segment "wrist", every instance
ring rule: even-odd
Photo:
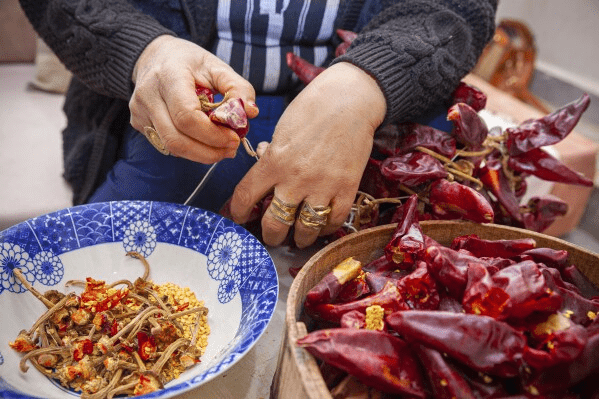
[[[135,63],[132,73],[131,80],[135,84],[137,80],[139,72],[144,69],[144,65],[151,63],[151,61],[156,55],[160,50],[161,47],[167,42],[174,39],[174,37],[167,34],[162,35],[158,36],[148,43],[147,45],[141,53]]]

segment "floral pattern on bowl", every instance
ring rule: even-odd
[[[196,387],[226,371],[251,349],[266,328],[273,314],[278,296],[278,279],[275,266],[263,245],[242,227],[223,217],[207,211],[183,205],[149,201],[116,201],[76,206],[31,219],[0,232],[0,319],[8,321],[0,324],[0,397],[39,398],[62,398],[67,393],[76,395],[33,370],[23,373],[19,370],[20,355],[8,347],[8,342],[14,340],[21,329],[29,328],[43,311],[41,304],[15,279],[12,270],[18,267],[29,283],[42,292],[51,289],[66,290],[64,283],[72,279],[80,280],[89,277],[111,281],[123,278],[134,279],[142,272],[139,264],[125,255],[129,250],[143,254],[150,265],[150,279],[157,282],[172,282],[181,286],[188,286],[208,306],[211,331],[207,350],[200,363],[169,384],[164,389],[145,396],[165,398],[174,396]]]

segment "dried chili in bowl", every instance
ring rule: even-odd
[[[579,393],[589,391],[589,381],[599,374],[596,352],[599,348],[599,289],[571,264],[566,250],[538,247],[534,238],[502,239],[483,239],[473,234],[454,237],[446,247],[426,236],[420,228],[414,205],[418,201],[414,194],[404,205],[404,212],[384,248],[401,248],[402,238],[411,237],[418,231],[419,245],[411,247],[409,262],[396,262],[387,253],[362,266],[352,257],[352,279],[336,280],[335,291],[342,292],[344,286],[352,287],[353,279],[364,278],[370,287],[360,298],[344,301],[322,297],[321,303],[304,301],[304,313],[312,322],[310,331],[296,343],[336,371],[336,381],[348,381],[339,376],[340,370],[363,385],[398,398],[516,398],[586,398]]]
[[[143,256],[133,251],[127,254],[141,260],[146,269],[144,275],[135,281],[121,280],[110,284],[89,277],[84,281],[71,281],[66,284],[82,286],[84,290],[78,295],[73,292],[62,294],[54,290],[41,294],[30,285],[18,270],[14,269],[14,274],[27,289],[45,304],[48,309],[29,330],[23,330],[8,346],[23,354],[20,364],[21,371],[27,372],[29,363],[44,375],[57,381],[66,388],[81,393],[81,398],[96,399],[123,395],[135,396],[152,392],[163,388],[166,383],[179,377],[182,372],[200,362],[201,356],[205,351],[210,330],[207,320],[208,309],[198,300],[193,292],[171,283],[156,284],[149,280],[149,265]]]

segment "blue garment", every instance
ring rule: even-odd
[[[119,155],[119,159],[108,174],[106,179],[90,198],[89,202],[97,202],[115,200],[150,200],[183,203],[193,191],[211,165],[205,165],[182,158],[163,155],[154,148],[144,136],[129,126],[125,135],[124,142]],[[236,185],[256,161],[240,145],[235,158],[220,161],[207,184],[190,205],[217,212],[231,196]],[[285,109],[285,101],[283,96],[257,96],[256,102],[260,110],[259,116],[250,121],[250,128],[247,137],[255,149],[260,141],[270,141],[276,124]]]

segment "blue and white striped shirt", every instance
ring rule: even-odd
[[[339,0],[219,0],[218,4],[217,27],[218,35],[213,52],[251,83],[258,94],[274,94],[281,93],[296,85],[298,79],[286,65],[286,52],[292,52],[316,65],[322,65],[334,51],[330,41],[334,33],[334,21],[338,13]]]

